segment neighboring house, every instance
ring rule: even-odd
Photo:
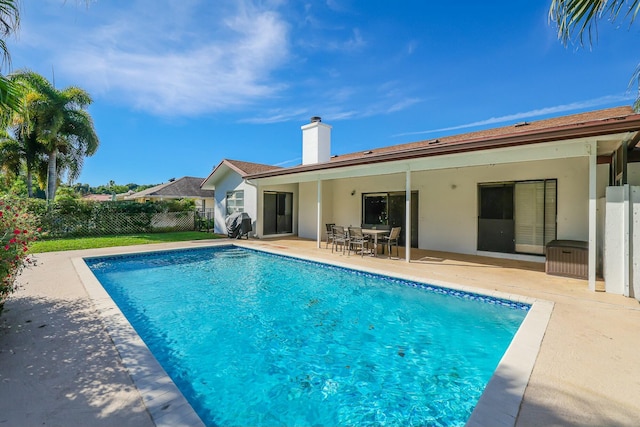
[[[255,237],[290,234],[322,241],[326,222],[342,225],[395,225],[403,227],[403,237],[415,248],[518,259],[544,261],[546,243],[556,239],[588,242],[588,276],[590,289],[595,290],[596,271],[604,273],[607,291],[633,295],[633,286],[637,286],[636,295],[640,297],[640,264],[632,258],[634,238],[640,252],[640,230],[633,231],[633,212],[630,219],[626,206],[637,206],[640,215],[640,190],[637,204],[633,203],[634,186],[640,185],[640,151],[636,146],[640,138],[640,117],[628,106],[531,122],[336,156],[331,155],[331,127],[316,118],[302,128],[303,165],[287,168],[261,166],[264,170],[245,170],[233,166],[243,162],[224,160],[202,184],[205,189],[216,189],[216,220],[236,208],[235,192],[243,192],[243,206],[255,221]]]
[[[83,196],[82,195],[82,200],[87,200],[101,202],[111,201],[114,200],[114,196],[110,194],[87,194]]]
[[[128,190],[127,192],[123,193],[119,193],[115,195],[115,200],[117,201],[121,201],[125,200],[125,198],[136,193],[132,190]]]
[[[203,178],[193,177],[183,177],[178,179],[173,179],[166,183],[162,184],[137,192],[125,195],[123,200],[133,200],[139,202],[178,199],[191,199],[195,201],[196,210],[203,212],[212,211],[214,204],[214,191],[200,188]]]

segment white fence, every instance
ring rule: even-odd
[[[606,196],[603,266],[603,273],[605,281],[605,290],[612,293],[621,294],[640,300],[640,187],[636,186],[625,185],[616,187],[607,187]]]

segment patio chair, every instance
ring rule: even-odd
[[[334,238],[333,229],[334,223],[327,223],[326,225],[325,223],[326,229],[326,247],[327,249],[330,242],[333,244],[333,236]]]
[[[345,247],[348,243],[348,236],[343,226],[332,226],[333,233],[332,254],[335,248],[337,252],[337,245],[342,245],[342,249],[343,255],[345,251]]]
[[[369,241],[368,237],[364,236],[361,228],[355,227],[348,227],[348,255],[350,255],[351,248],[360,246],[361,250],[361,256],[363,256],[365,248],[368,248]],[[357,249],[354,248],[354,250],[357,254]]]
[[[394,244],[396,248],[396,257],[399,257],[398,241],[400,236],[401,231],[401,227],[393,227],[390,232],[389,236],[382,236],[383,242],[386,245],[388,252],[390,258],[392,254],[391,249]]]

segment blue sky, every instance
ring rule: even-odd
[[[293,167],[301,162],[301,127],[317,114],[332,127],[332,154],[340,154],[572,113],[632,104],[637,89],[628,90],[629,80],[638,63],[639,23],[600,21],[594,46],[562,45],[547,17],[550,0],[519,2],[500,0],[486,2],[368,1],[116,0],[97,0],[86,7],[83,0],[23,0],[20,35],[8,42],[14,70],[28,68],[53,80],[59,89],[73,84],[87,90],[95,99],[90,108],[101,143],[97,153],[86,161],[79,182],[100,185],[108,182],[154,184],[187,175],[204,177],[224,158]]]

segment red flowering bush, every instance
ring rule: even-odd
[[[40,229],[35,228],[35,218],[27,213],[23,202],[19,200],[0,200],[0,313],[5,300],[15,289],[15,282],[17,277],[26,265],[33,264],[33,260],[28,253],[28,243],[37,239]]]

